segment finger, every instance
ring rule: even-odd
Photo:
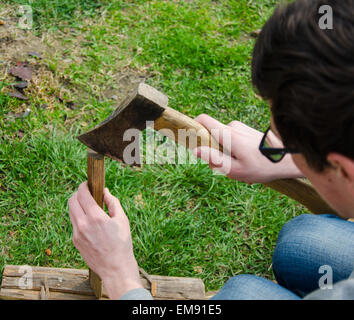
[[[205,114],[203,114],[198,116],[195,120],[201,124],[206,128],[219,144],[221,144],[225,150],[231,151],[232,131],[230,127],[225,125],[213,118]]]
[[[94,199],[91,194],[88,187],[88,184],[89,183],[85,182],[81,184],[80,185],[78,189],[78,196],[77,194],[78,201],[84,213],[88,216],[92,218],[93,217],[97,217],[97,215],[104,214],[104,216],[106,216],[105,212],[100,207]]]
[[[207,129],[210,131],[212,129],[221,129],[225,127],[225,125],[213,118],[206,114],[201,114],[194,119],[201,124]]]
[[[193,150],[193,153],[209,164],[210,168],[214,170],[215,169],[219,172],[223,174],[228,175],[231,171],[233,168],[237,168],[238,166],[238,162],[233,158],[227,155],[226,155],[215,149],[207,147],[201,147]]]
[[[232,121],[226,125],[228,126],[235,129],[239,129],[241,127],[246,127],[244,126],[249,127],[245,125],[242,122],[235,120],[233,121]]]
[[[235,121],[230,122],[227,126],[231,127],[237,134],[238,135],[243,133],[250,134],[260,137],[263,137],[263,133],[247,125],[242,122],[238,121],[235,120]]]
[[[104,201],[107,207],[110,217],[112,217],[112,218],[121,216],[125,214],[119,200],[115,197],[109,192],[108,188],[105,188],[104,191]]]
[[[193,154],[199,158],[206,162],[211,166],[215,167],[219,167],[222,166],[222,153],[219,151],[212,148],[206,147],[198,147],[193,150]]]
[[[69,208],[69,215],[71,222],[73,226],[74,231],[77,230],[79,222],[85,219],[85,214],[82,209],[78,201],[77,196],[77,192],[75,192],[68,202]]]

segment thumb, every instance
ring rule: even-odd
[[[105,188],[104,191],[104,203],[106,204],[110,217],[115,218],[113,217],[117,217],[121,212],[122,214],[123,210],[121,206],[120,201],[109,192],[108,188]]]

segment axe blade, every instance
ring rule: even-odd
[[[137,129],[141,131],[145,129],[147,121],[154,121],[161,116],[168,104],[168,97],[152,87],[144,83],[140,83],[132,94],[126,98],[110,116],[93,129],[77,137],[81,142],[93,150],[110,158],[124,162],[123,155],[124,150],[132,141],[123,141],[124,133],[129,129]],[[137,162],[135,165],[139,165]]]

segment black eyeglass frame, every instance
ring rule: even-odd
[[[265,141],[268,133],[271,129],[271,127],[269,127],[265,132],[259,146],[259,149],[263,156],[267,157],[267,159],[274,163],[278,163],[279,162],[284,158],[286,154],[294,154],[299,153],[296,149],[288,148],[271,148],[265,147]],[[277,159],[272,158],[273,154],[281,157]]]

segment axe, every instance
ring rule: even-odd
[[[208,146],[223,152],[223,149],[206,128],[196,121],[185,115],[169,107],[167,96],[147,84],[140,83],[134,92],[123,101],[120,105],[106,120],[90,131],[77,138],[89,148],[88,157],[88,185],[93,196],[99,205],[103,207],[104,169],[104,155],[116,160],[124,161],[124,150],[131,142],[124,138],[124,133],[129,129],[145,130],[148,121],[153,123],[154,129],[178,142],[182,142],[186,147],[191,148],[202,146]],[[265,185],[298,201],[314,213],[333,213],[333,211],[322,199],[312,186],[302,179],[283,179],[270,182]],[[102,284],[96,274],[90,269],[90,283],[98,298],[102,296]],[[179,139],[180,129],[186,129],[190,134],[188,139]],[[128,163],[134,165],[139,165],[139,163]]]

